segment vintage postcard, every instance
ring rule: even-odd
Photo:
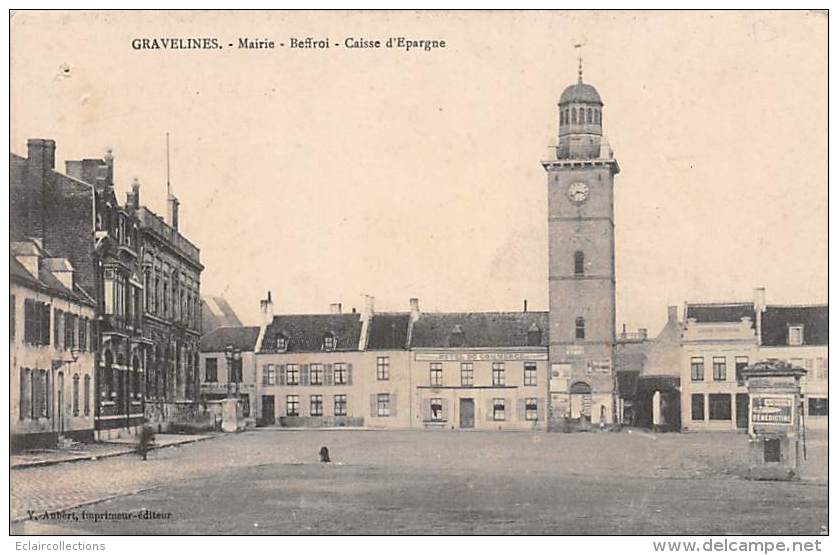
[[[820,551],[828,525],[828,154],[827,11],[10,11],[9,304],[10,531],[35,551],[52,544],[34,536],[321,535],[802,536],[770,551]],[[645,540],[645,552],[691,550],[690,545]],[[734,540],[708,550],[743,550]]]

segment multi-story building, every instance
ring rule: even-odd
[[[746,430],[748,426],[748,413],[749,401],[746,387],[740,375],[742,369],[757,361],[758,333],[756,318],[760,311],[759,305],[752,302],[686,303],[682,345],[681,367],[682,409],[681,421],[683,430],[703,431],[716,430]]]
[[[220,424],[222,412],[221,401],[231,398],[239,400],[241,408],[241,415],[246,426],[252,426],[257,424],[256,412],[258,389],[257,365],[255,359],[256,348],[261,328],[256,326],[246,327],[219,327],[201,337],[200,366],[201,370],[199,379],[201,404],[206,407],[215,417],[216,422]]]
[[[582,81],[581,61],[578,82],[566,88],[559,99],[558,142],[552,159],[541,162],[548,175],[549,279],[549,358],[551,369],[550,414],[553,421],[584,420],[595,424],[614,422],[616,404],[614,364],[615,331],[614,178],[620,169],[612,151],[603,136],[603,103],[596,89]]]
[[[413,416],[410,425],[415,428],[440,429],[531,430],[547,428],[548,358],[548,314],[544,312],[489,312],[485,313],[424,313],[415,317],[410,338],[412,396],[411,409]]]
[[[804,415],[807,428],[826,429],[828,417],[828,305],[789,306],[767,305],[761,316],[760,329],[760,341],[758,352],[760,360],[779,359],[806,370],[806,374],[801,380],[804,399]]]
[[[142,266],[140,282],[145,293],[140,305],[143,309],[143,340],[147,346],[147,359],[145,415],[149,423],[163,430],[171,423],[191,420],[197,411],[199,395],[199,382],[198,377],[201,325],[200,279],[202,269],[199,250],[178,231],[178,201],[170,192],[166,220],[140,204],[140,188],[136,180],[127,198],[126,209],[136,218],[142,243],[141,260]]]
[[[96,300],[95,340],[97,349],[94,412],[96,436],[105,438],[132,432],[143,422],[143,403],[144,343],[142,337],[142,284],[138,265],[139,239],[137,220],[118,203],[114,191],[112,154],[108,153],[104,159],[89,159],[66,162],[66,175],[55,170],[55,142],[47,139],[29,139],[26,157],[10,154],[10,212],[12,240],[38,239],[47,252],[61,253],[73,265],[75,282]]]
[[[15,451],[37,447],[55,447],[63,437],[79,441],[91,441],[94,437],[94,387],[95,341],[93,335],[93,324],[95,320],[95,300],[76,282],[74,268],[67,259],[54,257],[40,246],[40,240],[13,242],[10,246],[10,415],[11,449]]]
[[[749,397],[746,385],[740,374],[741,370],[753,363],[769,359],[781,359],[807,371],[802,380],[807,427],[824,427],[828,411],[828,307],[824,305],[794,306],[766,305],[764,288],[756,288],[753,302],[709,303],[686,303],[681,370],[682,406],[682,430],[748,430]]]
[[[134,434],[144,422],[144,389],[147,343],[143,338],[143,284],[141,278],[140,259],[141,239],[138,222],[133,213],[118,203],[114,190],[114,159],[109,151],[103,159],[87,159],[65,162],[68,176],[93,185],[96,195],[93,213],[94,257],[97,265],[96,280],[97,316],[99,336],[99,349],[97,361],[97,400],[96,427],[98,440]]]
[[[360,313],[342,313],[339,305],[333,305],[330,314],[286,315],[274,315],[271,295],[261,302],[264,329],[261,336],[256,359],[257,371],[260,377],[257,415],[262,422],[290,427],[363,426],[368,407],[363,382],[358,375],[363,324]]]

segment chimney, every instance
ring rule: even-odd
[[[178,214],[179,202],[177,198],[173,195],[169,193],[167,200],[167,212],[166,223],[170,226],[176,231],[178,230]]]
[[[528,308],[528,306],[527,299],[524,299],[523,302],[523,312],[526,313]]]
[[[271,293],[269,290],[267,293],[267,298],[260,300],[260,309],[262,317],[262,325],[268,325],[272,322],[274,315],[274,309],[273,302],[271,297]]]
[[[113,188],[113,156],[110,150],[106,153],[106,159],[87,159],[71,161],[69,160],[65,162],[65,173],[69,176],[93,185],[97,191],[101,191]]]
[[[329,304],[330,314],[337,315],[341,314],[342,312],[342,307],[341,303],[333,303]]]
[[[27,144],[27,160],[25,174],[26,197],[28,201],[28,210],[27,219],[29,223],[27,234],[32,237],[43,239],[45,233],[46,217],[44,213],[46,201],[45,197],[47,185],[47,175],[55,166],[55,141],[48,139],[28,139]]]
[[[677,305],[670,305],[667,309],[667,315],[668,313],[667,319],[668,323],[677,323],[678,318],[678,314]]]
[[[420,315],[419,301],[418,298],[410,298],[409,302],[410,308],[411,321],[415,321],[419,319]]]
[[[762,343],[762,314],[766,308],[766,292],[765,287],[758,287],[754,289],[753,305],[756,315],[755,328],[757,340],[760,346]]]
[[[140,206],[140,184],[137,177],[133,177],[132,190],[126,194],[126,204],[127,208],[137,210]]]

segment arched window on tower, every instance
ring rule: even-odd
[[[595,123],[597,124],[601,124],[601,113],[599,109],[598,108],[595,112]]]
[[[588,108],[587,113],[587,123],[593,123],[593,110],[590,108]]]
[[[583,276],[585,272],[584,271],[584,253],[581,251],[576,251],[574,254],[574,272],[575,276]]]
[[[560,125],[564,125],[565,123],[564,119],[565,115],[563,110],[561,111],[560,112]]]
[[[576,108],[571,108],[571,123],[575,124],[576,122],[577,124],[577,113]]]
[[[582,317],[577,317],[575,321],[575,338],[578,340],[585,340],[585,319]]]

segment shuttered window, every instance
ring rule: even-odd
[[[525,404],[525,419],[528,421],[534,421],[538,420],[538,402],[536,398],[527,398]]]
[[[334,396],[334,416],[347,416],[347,398],[346,394],[338,394]]]

